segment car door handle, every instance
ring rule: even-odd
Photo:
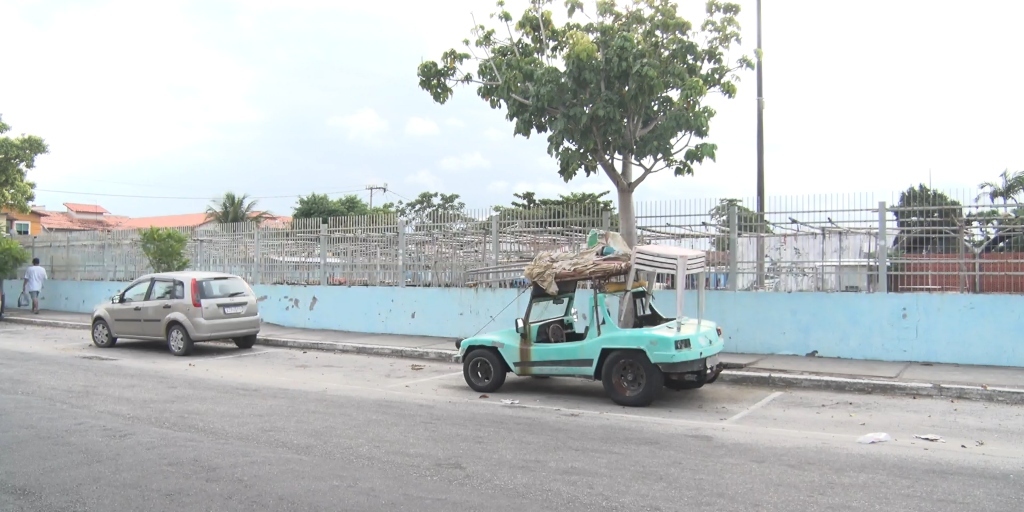
[[[135,311],[140,311],[142,309],[141,306],[137,306],[133,308]]]
[[[165,304],[161,307],[164,309],[170,309],[172,306],[169,304]]]

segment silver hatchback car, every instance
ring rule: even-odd
[[[232,339],[239,348],[248,349],[255,344],[261,325],[256,297],[249,285],[238,276],[223,273],[186,271],[150,274],[133,281],[127,288],[110,299],[108,304],[96,305],[92,317],[92,340],[97,347],[106,348],[114,346],[119,338],[145,340],[166,340],[170,352],[177,356],[187,356],[193,351],[193,342]]]

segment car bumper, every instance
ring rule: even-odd
[[[258,315],[253,317],[222,319],[211,321],[203,319],[193,319],[191,336],[194,341],[218,340],[258,335],[261,327],[261,319]]]
[[[692,373],[707,370],[709,382],[722,371],[723,366],[717,353],[708,357],[687,361],[667,363],[657,363],[656,365],[665,373]]]

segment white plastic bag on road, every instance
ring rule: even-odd
[[[890,436],[886,433],[870,433],[859,438],[857,442],[861,444],[872,444],[890,441],[892,440]]]

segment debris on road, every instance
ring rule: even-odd
[[[857,442],[861,444],[872,444],[891,441],[893,439],[886,433],[870,433],[859,438]]]
[[[981,447],[979,446],[984,446],[984,441],[979,440],[977,441],[976,442],[976,446]]]
[[[481,399],[485,399],[490,398],[489,395],[485,394],[483,394],[478,397]]]
[[[502,404],[511,405],[515,405],[519,404],[519,400],[503,399],[501,401]]]
[[[412,364],[410,368],[415,371],[421,370],[425,368],[426,366],[427,365],[419,364]]]
[[[914,435],[915,438],[924,440],[932,442],[938,442],[945,443],[945,440],[941,436],[933,434],[928,434],[924,435]]]

